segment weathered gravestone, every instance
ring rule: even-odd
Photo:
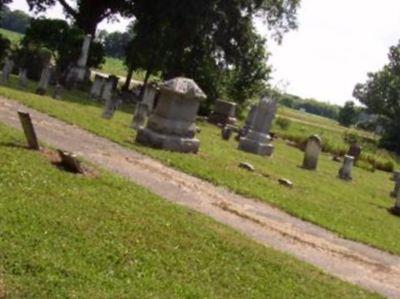
[[[29,85],[28,84],[27,69],[23,68],[20,68],[19,71],[19,85],[21,88],[25,88]]]
[[[186,78],[176,78],[165,82],[160,87],[160,95],[158,103],[154,111],[149,118],[146,127],[139,128],[136,141],[142,144],[156,148],[186,153],[197,153],[199,149],[200,144],[199,140],[195,138],[196,130],[195,120],[200,105],[200,101],[207,97],[204,93],[193,80]]]
[[[208,120],[209,122],[213,124],[218,125],[220,124],[224,126],[227,125],[235,125],[237,121],[235,117],[237,104],[235,103],[229,102],[227,101],[217,100],[215,106],[214,110],[211,114]]]
[[[66,80],[67,82],[67,87],[70,88],[76,87],[77,85],[82,83],[86,80],[89,73],[89,71],[87,67],[87,63],[89,55],[90,47],[92,39],[92,35],[86,35],[83,42],[80,57],[75,66],[72,67],[69,72]]]
[[[115,113],[115,112],[122,103],[122,100],[117,96],[113,96],[107,100],[105,104],[105,107],[103,112],[102,117],[106,119],[111,119]]]
[[[271,138],[269,134],[274,119],[277,111],[277,102],[266,98],[262,98],[259,103],[257,107],[251,111],[246,122],[249,127],[247,134],[244,137],[240,138],[239,145],[239,150],[263,156],[270,156],[273,154],[274,146],[270,144]]]
[[[35,150],[40,150],[40,148],[36,133],[31,119],[30,114],[22,111],[18,111],[18,114],[23,130],[28,143],[29,148]]]
[[[398,215],[396,216],[400,216],[400,192],[398,192],[396,199],[395,204],[392,210],[393,214]]]
[[[8,56],[5,60],[5,62],[2,71],[2,75],[1,79],[2,83],[3,84],[7,83],[9,79],[9,77],[14,67],[14,61],[9,57]]]
[[[37,94],[41,95],[45,95],[47,92],[47,91],[50,81],[53,71],[53,66],[50,64],[49,64],[45,66],[42,72],[38,87],[36,91]]]
[[[316,135],[314,135],[309,137],[305,150],[304,158],[302,167],[305,169],[310,170],[316,170],[318,166],[318,162],[320,154],[322,150],[322,141],[320,137]]]
[[[359,159],[362,152],[362,147],[358,144],[352,144],[350,147],[347,155],[350,156],[354,157],[354,162],[357,162]]]
[[[105,84],[107,80],[107,78],[98,74],[96,74],[91,89],[90,94],[91,98],[99,100],[100,99],[103,92],[103,89]]]
[[[159,89],[157,85],[153,84],[148,84],[145,88],[143,95],[143,97],[142,104],[146,105],[148,108],[149,113],[150,113],[154,110],[156,102],[157,95],[159,91]]]
[[[101,100],[105,102],[106,103],[111,100],[113,96],[115,91],[118,84],[119,78],[115,76],[112,75],[108,77],[103,89],[101,96]]]
[[[233,133],[233,127],[228,125],[227,125],[223,127],[221,131],[221,135],[223,140],[229,141]]]
[[[391,193],[391,197],[396,198],[399,193],[400,189],[400,171],[395,171],[393,174],[393,178],[391,179],[395,182],[395,186],[394,189]]]
[[[346,155],[344,158],[343,162],[343,166],[340,168],[339,173],[339,178],[349,181],[352,180],[352,171],[354,164],[354,157]]]
[[[147,119],[149,115],[148,105],[147,105],[140,102],[136,105],[136,107],[132,123],[131,128],[137,130],[141,127],[144,127],[146,123]]]
[[[61,84],[57,83],[55,87],[54,88],[52,97],[55,99],[61,99],[61,96],[63,88]]]
[[[60,165],[66,170],[73,173],[80,174],[84,173],[84,169],[82,167],[80,162],[75,154],[61,150],[57,150],[61,160]]]

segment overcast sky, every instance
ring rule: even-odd
[[[274,84],[288,92],[304,97],[308,97],[339,104],[352,99],[352,91],[356,83],[365,81],[367,72],[379,70],[387,61],[388,48],[400,41],[400,0],[302,0],[302,6],[298,13],[299,29],[285,35],[282,45],[269,44],[269,50],[272,54],[270,61],[274,69]],[[110,24],[105,22],[99,27],[109,31],[122,30],[127,26],[128,20],[120,20],[120,23]],[[14,0],[10,8],[27,10],[26,0]],[[47,13],[48,18],[62,17],[62,9],[59,7]],[[266,34],[266,29],[259,26],[262,34]]]

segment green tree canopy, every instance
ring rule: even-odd
[[[367,107],[369,113],[380,115],[385,132],[382,138],[381,142],[383,146],[391,150],[394,150],[400,153],[400,67],[400,43],[397,46],[390,47],[389,56],[389,63],[376,73],[369,73],[367,81],[362,84],[357,84],[354,91],[354,97],[356,98]]]
[[[358,114],[355,104],[353,101],[349,101],[345,103],[345,104],[340,110],[338,120],[341,125],[348,127],[356,123]]]

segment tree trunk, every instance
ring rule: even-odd
[[[128,69],[127,76],[123,87],[122,88],[123,91],[128,91],[130,87],[130,85],[133,75],[133,67],[131,64]]]

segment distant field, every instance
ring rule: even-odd
[[[5,37],[9,39],[13,44],[18,44],[19,42],[23,37],[23,35],[19,33],[12,31],[7,30],[2,28],[0,28],[0,34],[1,34]]]

